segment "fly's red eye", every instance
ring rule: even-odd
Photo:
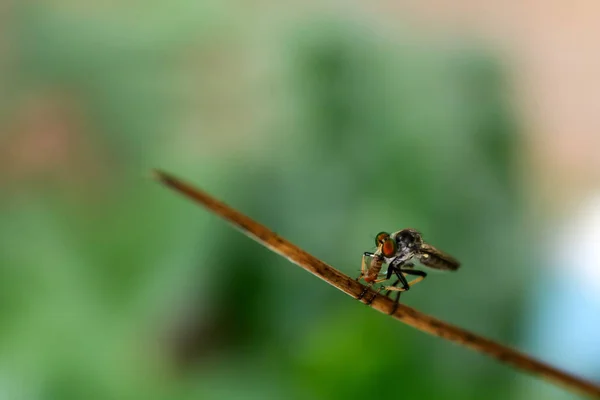
[[[397,250],[397,246],[395,240],[388,237],[389,238],[386,238],[382,245],[381,250],[382,254],[387,258],[391,258],[395,255]]]
[[[388,233],[384,232],[381,232],[376,235],[375,242],[376,246],[380,246],[384,241],[388,239],[390,235]]]

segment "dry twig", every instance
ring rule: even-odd
[[[156,179],[190,198],[226,220],[235,227],[265,246],[296,264],[352,297],[358,298],[365,287],[363,285],[289,242],[264,226],[206,193],[183,182],[161,171],[154,171]],[[538,376],[552,383],[560,385],[570,390],[600,399],[600,386],[562,371],[532,358],[527,355],[458,327],[429,316],[401,303],[391,316],[413,327],[485,354],[530,374]],[[377,295],[372,289],[369,294],[364,296],[360,301],[366,303],[376,296],[369,306],[388,315],[393,311],[394,302],[385,296]]]

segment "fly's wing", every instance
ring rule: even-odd
[[[420,263],[431,268],[441,270],[456,271],[460,266],[460,262],[453,257],[426,243],[422,243],[418,257]]]

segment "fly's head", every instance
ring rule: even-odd
[[[375,243],[378,249],[378,253],[380,253],[384,258],[388,259],[392,258],[396,256],[398,250],[398,246],[396,240],[392,237],[391,237],[389,233],[385,232],[381,232],[375,236]]]

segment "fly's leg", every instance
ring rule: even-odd
[[[410,282],[408,282],[401,288],[390,286],[385,287],[386,290],[393,291],[398,291],[400,292],[409,290],[411,286],[423,280],[427,275],[425,272],[417,270],[401,269],[400,271],[401,273],[396,272],[399,278],[404,275],[415,275],[419,276]],[[405,277],[404,279],[405,283],[406,281]]]
[[[387,274],[387,277],[382,279],[377,280],[372,283],[378,283],[390,279],[392,274],[395,273],[400,277],[390,286],[382,286],[373,297],[367,304],[371,304],[375,297],[384,289],[386,289],[385,297],[388,297],[392,291],[396,291],[397,293],[394,303],[394,307],[390,315],[394,314],[397,309],[399,302],[400,296],[402,292],[409,289],[411,284],[417,283],[417,282],[425,278],[424,277],[418,278],[410,282],[407,282],[404,276],[398,272],[398,269],[390,267]],[[421,271],[410,271],[405,274],[421,275],[422,274],[427,275]],[[403,286],[405,283],[407,289],[401,288],[397,288],[397,285],[402,282]],[[404,273],[404,270],[399,270]],[[411,263],[410,266],[414,266]]]
[[[410,286],[402,272],[401,266],[403,267],[410,268],[414,267],[414,264],[409,262],[410,263],[398,263],[389,267],[388,272],[388,277],[392,277],[390,276],[395,273],[398,278],[391,286],[387,288],[386,297],[393,291],[389,288],[394,288],[397,293],[395,299],[393,308],[389,315],[393,315],[396,311],[398,307],[400,298],[402,291],[397,288],[398,283],[402,283],[403,289],[407,290],[410,289]]]
[[[410,282],[409,283],[409,287],[423,280],[427,277],[427,273],[424,272],[419,270],[411,270],[403,269],[400,271],[404,274],[414,275],[419,276]]]
[[[404,274],[400,272],[402,271],[401,270],[398,266],[396,269],[395,267],[393,272],[394,272],[400,281],[402,285],[402,290],[409,290],[410,286]],[[396,287],[393,289],[387,289],[390,290],[394,290],[398,291],[400,289]]]
[[[398,291],[395,299],[393,308],[389,315],[393,315],[396,311],[398,307],[400,296],[402,292],[400,291]],[[400,279],[398,279],[390,286],[395,287],[400,283]],[[387,290],[387,291],[385,294],[386,298],[391,292],[391,290]]]
[[[396,287],[399,282],[400,284],[400,280],[398,279],[390,286],[395,287]],[[387,290],[385,294],[386,298],[391,292],[391,290]]]
[[[386,277],[385,278],[377,279],[370,283],[361,294],[359,298],[360,300],[374,284],[386,281],[391,278]],[[369,301],[364,304],[370,305],[373,301],[382,290],[385,289],[385,286],[381,286]]]
[[[373,285],[390,279],[392,275],[396,270],[396,268],[390,265],[390,266],[387,271],[384,278],[374,280],[374,281],[370,283],[369,288]],[[365,304],[370,305],[378,294],[384,289],[384,286],[381,286],[368,303]],[[396,286],[399,281],[396,281],[392,286]],[[389,291],[385,294],[386,298],[389,294]],[[367,292],[365,291],[363,291],[362,297]]]
[[[410,284],[406,280],[403,274],[399,273],[398,274],[398,270],[403,271],[399,268],[395,268],[393,272],[400,278],[394,282],[391,286],[395,288],[398,284],[398,283],[402,282],[403,286],[407,291],[410,287]],[[396,311],[398,307],[400,298],[402,291],[398,290],[395,299],[393,308],[389,315],[393,315]],[[403,267],[408,268],[413,268],[414,264],[409,262],[404,264],[403,263]],[[386,295],[388,297],[392,290],[387,290]],[[390,276],[392,274],[388,272]]]
[[[365,295],[368,291],[370,289],[376,284],[388,280],[387,276],[386,278],[377,279],[368,283],[365,287],[362,293],[357,298],[357,300],[361,300]],[[377,293],[371,298],[372,299],[365,304],[370,305],[379,292],[384,288],[382,286],[377,292]]]
[[[398,276],[400,282],[407,287],[409,287],[407,282],[403,275],[398,272],[400,270],[399,266],[404,264],[400,262],[392,262],[389,266],[387,270],[385,278],[378,279],[374,281],[364,290],[359,299],[363,297],[366,292],[373,284],[382,282],[390,279],[394,273]],[[384,289],[388,288],[382,285],[379,289],[367,304],[370,305],[378,294]],[[386,298],[389,294],[389,289],[387,294],[386,292]],[[392,285],[393,286],[397,285],[397,282]]]

